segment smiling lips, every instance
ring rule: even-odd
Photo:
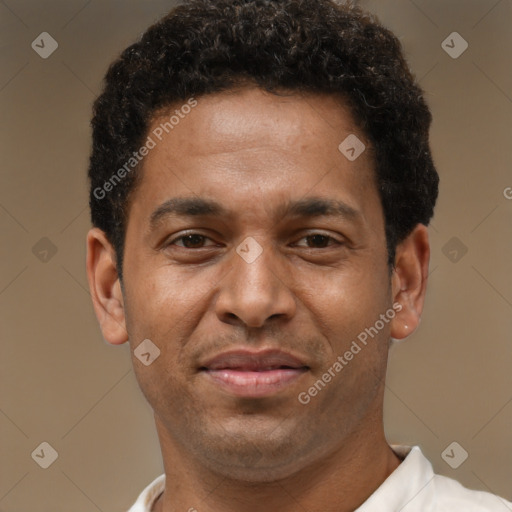
[[[238,397],[259,398],[275,394],[292,383],[310,368],[297,358],[285,352],[278,350],[269,350],[257,352],[252,352],[245,350],[240,350],[223,353],[207,361],[200,369],[204,374],[223,390]]]

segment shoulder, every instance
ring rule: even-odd
[[[434,494],[436,503],[436,512],[451,512],[455,510],[460,510],[466,512],[512,512],[512,503],[496,495],[486,492],[467,489],[458,482],[450,478],[436,474],[433,481],[435,490]]]
[[[486,492],[468,489],[454,479],[434,473],[431,463],[423,454],[419,446],[410,447],[399,445],[392,445],[392,449],[403,461],[389,480],[389,483],[406,490],[403,499],[400,504],[403,508],[403,512],[452,512],[456,511],[471,512],[512,512],[512,503],[496,495]]]

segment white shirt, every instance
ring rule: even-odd
[[[422,453],[418,446],[412,447],[393,445],[392,449],[401,458],[406,457],[403,461],[395,470],[367,500],[354,512],[512,512],[512,503],[495,495],[486,492],[469,490],[456,481],[447,477],[434,474],[432,466]],[[159,495],[163,492],[165,485],[165,476],[163,473],[144,489],[128,512],[150,512],[153,505]]]

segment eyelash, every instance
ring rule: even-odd
[[[335,242],[327,247],[305,247],[311,249],[323,249],[334,246],[340,246],[344,245],[344,243],[331,236],[324,233],[318,232],[314,232],[316,233],[311,233],[300,238],[299,240],[307,239],[307,238],[315,236],[321,236],[328,239],[329,242]],[[191,236],[198,236],[203,238],[204,240],[211,239],[207,236],[197,232],[188,232],[185,234],[183,234],[178,237],[172,239],[165,243],[165,247],[167,247],[175,244],[175,242],[179,241]],[[178,245],[177,247],[190,250],[194,250],[204,249],[211,246],[195,248],[190,248]]]

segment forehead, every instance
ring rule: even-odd
[[[349,107],[341,98],[334,95],[290,92],[270,93],[255,87],[247,87],[204,96],[198,98],[198,106],[180,119],[178,124],[162,136],[177,154],[207,156],[246,149],[253,150],[260,148],[268,150],[288,151],[297,155],[307,148],[315,149],[319,147],[337,149],[343,134],[360,133]],[[153,119],[150,129],[151,134],[169,120],[169,110]],[[170,114],[179,110],[184,104],[175,104],[170,110]],[[200,135],[208,137],[199,139]]]
[[[350,204],[349,194],[356,202],[374,186],[374,170],[372,148],[357,125],[348,106],[340,98],[330,95],[287,93],[273,94],[254,87],[197,97],[194,108],[183,107],[188,103],[176,104],[153,119],[147,134],[155,144],[142,163],[142,176],[131,207],[141,215],[150,215],[149,206],[156,207],[173,196],[193,195],[224,200],[248,209],[250,199],[257,195],[267,202],[296,199],[311,192],[316,196],[337,192],[339,198]],[[339,146],[346,138],[355,136],[365,143],[366,149],[356,160],[351,161],[340,152]],[[144,197],[143,206],[137,198]]]

